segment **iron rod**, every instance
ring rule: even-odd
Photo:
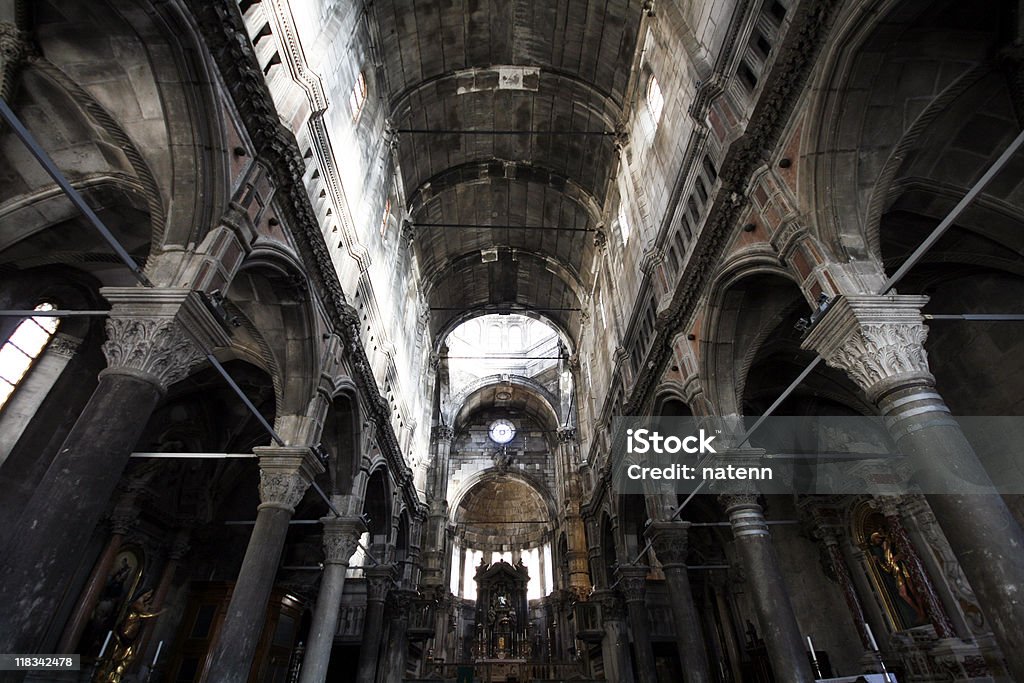
[[[112,312],[108,310],[82,310],[80,311],[57,309],[45,311],[27,310],[0,310],[0,317],[17,317],[21,318],[36,317],[63,317],[86,316],[108,316]]]
[[[499,129],[435,129],[413,128],[400,128],[395,131],[400,134],[435,134],[439,135],[456,134],[473,135],[477,134],[496,135],[561,135],[600,136],[611,137],[616,134],[611,131],[582,131],[560,130],[521,130]]]
[[[118,256],[129,268],[138,281],[146,287],[152,287],[153,285],[134,260],[72,185],[31,133],[21,122],[4,99],[0,96],[0,114],[6,121],[31,154],[66,195],[71,202],[86,218],[114,250]]]
[[[927,320],[956,320],[986,322],[1001,322],[1024,321],[1024,314],[923,314],[923,318]]]
[[[520,230],[552,232],[556,231],[573,232],[583,232],[587,233],[597,231],[592,228],[576,228],[552,226],[530,226],[506,224],[459,223],[418,223],[413,226],[419,228],[473,229],[497,229]]]
[[[1024,130],[1022,130],[1008,146],[1000,156],[940,223],[906,260],[894,274],[883,285],[879,294],[884,294],[905,276],[917,263],[923,256],[946,232],[974,200],[997,175],[1001,171],[1024,142]]]
[[[130,457],[135,458],[151,458],[182,459],[251,459],[259,457],[251,453],[247,454],[239,453],[197,453],[175,452],[133,452]]]
[[[225,380],[269,434],[276,443],[280,446],[285,446],[284,441],[267,421],[238,385],[234,381],[221,364],[211,353],[206,352],[206,358]]]

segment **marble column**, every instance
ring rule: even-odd
[[[375,683],[381,651],[384,627],[384,611],[386,599],[394,580],[394,567],[383,565],[366,569],[365,574],[367,586],[367,601],[362,642],[359,657],[356,678],[356,683]]]
[[[866,620],[863,608],[854,585],[835,532],[830,528],[819,529],[819,534],[825,546],[831,568],[842,591],[863,648],[868,648],[869,644],[866,633]]]
[[[658,560],[662,564],[671,603],[678,652],[685,681],[689,683],[708,683],[712,680],[701,625],[690,585],[686,563],[687,558],[689,522],[651,522],[646,531],[646,536],[651,541]]]
[[[644,565],[622,565],[616,570],[619,587],[625,599],[630,629],[632,633],[633,651],[636,661],[636,673],[641,682],[657,680],[655,660],[650,636],[651,632],[650,619],[645,601],[646,578],[650,568]]]
[[[92,572],[71,619],[65,629],[57,648],[57,652],[64,653],[78,652],[79,641],[90,619],[108,579],[115,559],[121,548],[124,539],[138,518],[138,510],[124,508],[115,510],[110,519],[111,536]]]
[[[776,680],[792,683],[812,683],[814,679],[803,638],[800,633],[785,583],[763,513],[755,494],[722,494],[719,499],[730,520],[736,546],[751,592],[751,596]]]
[[[839,296],[803,342],[805,348],[817,350],[830,366],[844,370],[876,404],[897,447],[917,469],[929,503],[989,621],[1014,678],[1024,681],[1024,648],[1019,648],[1019,635],[1024,629],[1024,600],[1020,597],[1024,565],[1024,533],[999,494],[972,492],[963,482],[973,482],[981,491],[992,484],[978,458],[935,387],[924,346],[928,334],[920,312],[927,296]]]
[[[325,469],[308,446],[270,446],[254,448],[260,463],[260,504],[257,509],[257,518],[229,604],[225,618],[211,656],[209,683],[243,683],[248,680],[254,654],[265,620],[266,610],[295,506],[301,501],[313,479]]]
[[[332,651],[349,562],[357,547],[358,541],[366,526],[359,517],[326,517],[321,520],[323,525],[323,537],[324,567],[303,661],[299,683],[321,683],[325,680]]]
[[[26,653],[38,652],[48,620],[38,615],[55,613],[94,529],[106,509],[129,458],[153,410],[168,387],[189,374],[191,368],[205,357],[197,350],[196,338],[209,348],[227,343],[227,335],[196,293],[189,289],[103,288],[100,293],[114,306],[107,322],[107,340],[103,347],[109,366],[101,372],[98,385],[22,513],[17,525],[18,532],[0,552],[0,601],[7,615],[18,616],[0,620],[0,651]]]
[[[379,683],[401,683],[404,679],[408,649],[407,633],[409,621],[409,611],[413,601],[417,595],[415,591],[404,589],[396,589],[389,593],[386,606],[386,611],[388,618],[388,638],[383,652],[382,663],[382,673],[379,677]]]
[[[626,619],[626,608],[622,599],[615,591],[607,589],[597,589],[590,598],[600,604],[602,623],[605,633],[602,643],[602,655],[604,662],[604,674],[605,680],[621,683],[634,683],[632,660],[630,652]]]

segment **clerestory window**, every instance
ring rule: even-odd
[[[4,406],[17,387],[46,347],[59,325],[59,319],[52,316],[35,316],[23,320],[0,349],[0,410]],[[56,308],[52,303],[44,302],[34,307],[35,311],[51,311]]]

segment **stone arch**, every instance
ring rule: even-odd
[[[524,409],[542,425],[554,430],[561,422],[557,399],[546,389],[536,381],[529,378],[516,375],[492,375],[480,379],[470,384],[457,396],[451,401],[451,413],[445,416],[449,424],[454,426],[456,430],[469,419],[473,412],[487,403],[483,394],[487,389],[499,386],[511,386],[520,390],[525,396],[522,402]]]

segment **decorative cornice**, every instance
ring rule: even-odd
[[[401,484],[407,505],[415,505],[418,499],[412,484],[412,474],[405,462],[396,436],[387,415],[380,413],[372,398],[381,395],[359,334],[358,315],[355,326],[343,324],[343,310],[347,305],[345,295],[303,182],[305,166],[294,135],[281,123],[247,34],[236,2],[229,0],[188,0],[188,4],[213,58],[227,85],[235,108],[261,159],[274,177],[278,190],[282,223],[291,234],[330,323],[340,330],[352,363],[353,379],[368,410],[376,413],[377,441],[392,473]],[[312,117],[311,135],[326,135],[323,117]],[[362,269],[368,256],[354,252],[351,244],[349,250]],[[343,228],[349,230],[348,221],[343,221]]]
[[[711,280],[731,235],[738,225],[747,202],[744,192],[751,174],[764,163],[765,151],[776,148],[803,90],[812,67],[827,36],[840,3],[836,0],[824,0],[817,3],[802,3],[797,5],[790,29],[779,49],[778,55],[743,135],[730,146],[719,173],[723,188],[697,239],[692,255],[667,309],[668,323],[653,341],[633,385],[633,389],[623,409],[623,415],[640,414],[652,398],[666,365],[672,358],[672,339],[692,314]]]

